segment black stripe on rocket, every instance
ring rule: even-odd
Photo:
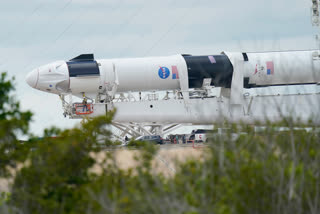
[[[201,88],[203,83],[204,78],[212,78],[211,85],[213,86],[230,88],[232,79],[233,71],[233,67],[229,59],[226,55],[217,55],[201,56],[183,55],[187,65],[188,71],[189,88]]]

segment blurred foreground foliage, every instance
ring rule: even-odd
[[[13,97],[11,93],[14,89],[13,83],[14,79],[8,80],[7,73],[1,73],[0,76],[0,176],[4,176],[8,175],[8,167],[16,167],[17,161],[23,161],[26,159],[29,149],[20,143],[17,138],[17,135],[26,134],[29,128],[29,122],[31,121],[32,113],[27,111],[25,112],[21,112],[19,103]]]
[[[112,144],[109,140],[110,133],[104,128],[112,121],[112,113],[107,116],[84,121],[80,127],[64,131],[54,128],[46,130],[42,139],[32,137],[26,142],[17,141],[17,134],[26,134],[31,117],[31,112],[20,112],[18,103],[10,99],[9,92],[14,88],[3,74],[0,85],[1,100],[0,107],[1,118],[0,125],[0,168],[1,176],[12,177],[13,181],[9,193],[0,193],[0,213],[150,213],[215,213],[220,214],[237,213],[320,213],[320,184],[319,180],[320,150],[320,140],[319,127],[309,124],[306,132],[306,128],[295,129],[300,124],[291,124],[287,120],[282,124],[269,124],[264,130],[256,131],[250,126],[242,125],[223,125],[229,128],[221,134],[212,134],[210,142],[203,151],[207,158],[202,161],[191,159],[186,162],[176,164],[176,173],[170,177],[154,172],[152,162],[157,153],[157,146],[144,143],[130,143],[140,148],[137,158],[138,164],[134,169],[121,169],[117,164],[115,152],[108,152],[103,149]],[[106,154],[103,159],[95,158],[100,153]],[[286,130],[278,131],[280,126],[286,126]]]

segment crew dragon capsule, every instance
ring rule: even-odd
[[[320,82],[320,60],[313,60],[314,51],[288,51],[283,52],[243,53],[233,53],[223,52],[217,55],[211,55],[197,56],[180,54],[171,56],[159,57],[134,58],[114,59],[94,59],[94,54],[84,54],[72,59],[68,61],[59,61],[42,66],[29,73],[26,78],[26,82],[33,88],[43,91],[56,94],[71,94],[80,97],[86,96],[93,99],[96,98],[97,94],[102,94],[112,90],[116,93],[125,92],[160,91],[177,90],[185,91],[194,88],[201,88],[203,84],[204,79],[211,79],[211,86],[219,87],[230,88],[233,78],[234,71],[238,69],[237,66],[242,66],[243,74],[243,83],[245,88],[280,85],[309,84]]]

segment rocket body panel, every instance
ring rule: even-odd
[[[81,77],[70,77],[70,89],[71,93],[80,95],[81,93],[94,94],[98,93],[100,82],[100,76],[85,76]]]
[[[100,71],[100,85],[102,86],[102,90],[106,90],[111,91],[114,84],[116,80],[115,67],[113,61],[109,59],[106,59],[102,60],[97,60],[99,67]]]
[[[245,72],[244,77],[249,79],[247,87],[264,86],[280,85],[301,84],[305,84],[316,83],[320,82],[320,64],[319,60],[314,60],[312,55],[313,51],[297,51],[293,52],[278,52],[256,53],[247,53],[248,61],[244,63],[245,68]]]
[[[179,73],[186,72],[183,66],[186,62],[182,60],[180,55],[174,55],[176,56],[160,57],[138,58],[127,59],[97,60],[100,65],[101,63],[100,70],[101,73],[105,74],[105,82],[106,86],[110,85],[117,80],[118,87],[116,92],[137,91],[167,90],[172,90],[180,88],[180,84]]]

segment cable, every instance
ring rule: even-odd
[[[73,0],[70,0],[66,2],[60,10],[59,8],[59,11],[60,13],[57,13],[53,18],[49,20],[50,21],[46,23],[46,26],[49,26],[51,22],[52,23],[58,16],[59,15],[61,15],[61,11],[63,14],[65,10],[70,4],[71,4]],[[34,14],[41,8],[43,4],[41,4],[41,5],[34,9],[30,16],[28,17],[30,17]],[[9,61],[10,63],[10,59],[8,62],[8,58],[6,59],[5,59],[3,63],[0,64],[0,66],[2,66],[8,63]],[[37,29],[32,29],[34,30],[31,32],[32,36]],[[21,43],[26,43],[24,42],[28,40],[25,40]]]
[[[71,4],[73,0],[70,0],[66,2],[61,8],[60,10],[59,8],[59,12],[61,13],[57,13],[46,25],[47,25],[49,26],[57,17],[62,15],[65,11],[66,8]]]
[[[134,40],[128,43],[130,44],[125,48],[123,50],[118,56],[119,57],[125,56],[123,55],[128,51],[126,50],[130,49],[133,44],[136,44],[139,39],[141,39],[145,38],[145,36],[141,36],[143,37],[137,38]],[[175,23],[164,35],[168,34],[178,23]],[[162,36],[161,39],[156,42],[160,42],[163,38]],[[193,4],[191,8],[189,9],[192,9],[194,4]],[[185,14],[181,17],[183,18]],[[152,49],[155,47],[150,48]],[[186,14],[188,12],[187,10]],[[154,44],[153,46],[155,46]]]
[[[145,5],[145,3],[148,1],[146,0],[141,4],[143,5],[136,10],[136,11],[126,18],[124,22],[120,25],[119,24],[118,31],[113,31],[111,35],[110,36],[112,39],[112,35],[113,36],[120,33],[120,32],[124,30],[127,25],[133,20],[133,18],[139,15],[142,9],[144,9]],[[121,1],[114,10],[113,8],[113,11],[115,11],[119,9],[121,5]],[[79,42],[76,43],[75,42],[71,49],[67,50],[69,51],[74,49],[75,45],[75,44],[79,44]],[[96,46],[94,46],[93,49],[96,49]],[[113,40],[107,40],[109,42]]]
[[[61,31],[50,44],[49,47],[45,47],[41,50],[39,52],[43,54],[41,55],[47,55],[51,49],[62,37],[77,21],[81,16],[85,16],[86,13],[88,13],[88,10],[86,10],[85,13],[81,13],[74,18],[72,22]],[[73,1],[71,0],[68,2],[67,2],[63,8],[63,9],[67,8],[67,6]],[[28,65],[27,64],[27,68],[34,64],[33,63],[33,62]]]
[[[134,40],[129,43],[130,45],[129,45],[125,48],[123,50],[119,55],[118,53],[118,57],[122,57],[124,54],[125,52],[126,54],[126,50],[128,50],[131,46],[131,45],[137,43],[135,42],[139,40],[138,39],[144,38],[144,36],[141,37]]]
[[[77,44],[82,43],[83,39],[81,39],[76,41],[75,41],[71,47],[65,52],[69,52],[68,53],[71,51],[73,51],[73,50],[76,46]],[[117,6],[116,6],[110,9],[114,12],[116,11],[120,8],[121,2],[124,0],[119,0]],[[91,30],[89,29],[85,32],[85,35],[89,35],[88,34],[88,32]],[[85,37],[87,36],[83,36]]]
[[[143,56],[147,56],[167,35],[174,29],[181,20],[182,19],[188,14],[190,10],[194,9],[194,5],[199,1],[194,1],[190,8],[184,13],[182,15],[176,22],[172,25],[171,26],[165,33],[161,35],[159,39],[147,50]]]
[[[81,16],[85,16],[89,11],[90,10],[86,10],[85,13],[81,13],[74,19],[73,20],[60,34],[56,37],[51,45],[51,46],[55,45],[58,40],[60,40],[63,35],[71,28],[72,28],[72,27]]]
[[[1,41],[3,44],[7,43],[7,41],[8,39],[13,37],[12,34],[13,36],[14,31],[15,30],[19,28],[21,26],[25,25],[26,23],[30,18],[31,17],[44,5],[43,1],[42,3],[38,4],[32,11],[31,13],[25,16],[20,20],[19,24],[15,25],[13,29],[3,38],[5,39],[1,39]],[[2,66],[6,64],[7,64],[7,57],[6,59],[1,62],[3,63],[0,63],[0,66]],[[20,35],[16,33],[17,34],[14,34],[15,35]]]
[[[12,30],[2,39],[2,41],[3,43],[7,42],[7,41],[4,40],[6,40],[9,38],[12,38],[12,34],[14,31],[15,30],[19,27],[23,25],[27,22],[29,18],[33,16],[44,4],[43,2],[39,4],[32,10],[32,12],[31,13],[25,16],[20,20],[19,24],[15,25],[14,26]],[[4,41],[6,41],[5,42],[3,42]]]
[[[143,5],[139,8],[138,9],[138,10],[126,19],[125,22],[120,25],[119,29],[121,29],[116,33],[114,30],[111,35],[112,36],[113,36],[117,34],[120,34],[122,30],[126,28],[124,27],[127,26],[133,19],[134,18],[140,14],[140,10],[141,11],[144,9],[145,5],[145,4],[147,0],[146,0],[141,4]]]

